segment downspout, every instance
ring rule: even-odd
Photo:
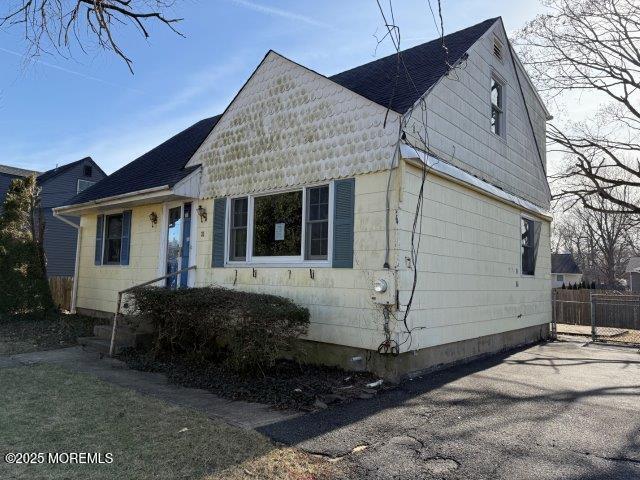
[[[57,214],[58,213],[53,209],[53,216],[58,219],[71,226],[77,229],[77,240],[75,256],[74,274],[73,281],[72,294],[70,310],[72,314],[76,313],[77,300],[78,278],[79,269],[80,251],[82,231],[81,225],[77,224],[62,216]]]

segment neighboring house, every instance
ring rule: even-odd
[[[53,217],[52,208],[67,204],[70,199],[107,176],[89,156],[80,160],[54,168],[43,173],[4,166],[0,166],[0,200],[4,198],[12,180],[16,178],[23,178],[33,174],[37,175],[37,182],[41,189],[41,205],[44,210],[45,230],[44,245],[47,262],[47,273],[48,277],[57,276],[74,276],[74,271],[77,233],[76,229],[60,220]]]
[[[323,76],[270,50],[221,116],[204,119],[122,168],[57,210],[57,214],[81,215],[76,304],[78,311],[107,316],[116,310],[117,291],[192,265],[196,268],[165,284],[185,286],[216,285],[289,297],[312,312],[306,358],[349,367],[362,366],[394,378],[435,366],[546,338],[551,317],[550,290],[550,193],[546,179],[545,124],[549,115],[508,42],[501,19],[491,19],[445,37],[447,59],[439,39],[404,51],[400,68],[395,54],[330,77]],[[425,129],[421,119],[427,122],[429,143],[424,146]],[[401,355],[378,355],[397,347]],[[417,216],[416,209],[419,196],[424,202]]]
[[[627,281],[627,285],[629,289],[633,292],[640,292],[640,257],[631,257],[627,265],[625,272],[625,276]]]
[[[39,175],[41,172],[14,167],[6,165],[0,165],[0,214],[3,210],[5,196],[13,180],[27,177],[33,175]]]
[[[551,254],[551,265],[552,287],[555,288],[559,288],[564,285],[567,287],[571,285],[579,284],[583,278],[581,270],[570,253],[564,254]]]

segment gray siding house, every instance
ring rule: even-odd
[[[17,178],[22,178],[35,174],[39,185],[42,189],[41,196],[41,204],[44,210],[45,226],[44,248],[47,259],[47,273],[49,277],[56,276],[73,276],[74,272],[77,230],[58,219],[54,218],[52,211],[54,207],[65,205],[69,199],[106,177],[105,172],[95,163],[90,156],[82,159],[47,171],[43,173],[8,166],[0,165],[0,200],[3,202],[11,181]]]
[[[628,287],[632,292],[636,293],[640,293],[640,257],[631,257],[628,263],[626,268],[625,275],[627,282]]]

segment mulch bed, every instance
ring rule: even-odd
[[[143,371],[164,373],[172,383],[187,387],[204,389],[225,398],[271,404],[276,408],[312,411],[326,408],[330,405],[373,397],[379,391],[393,387],[385,382],[379,384],[379,377],[367,372],[349,372],[333,367],[299,364],[289,360],[282,360],[266,371],[242,376],[219,363],[193,363],[181,358],[160,361],[152,359],[145,351],[129,349],[122,352],[119,356],[130,368]],[[376,386],[367,386],[377,382]]]
[[[0,354],[14,354],[42,350],[61,348],[77,344],[77,337],[92,335],[94,325],[102,323],[98,320],[78,315],[52,314],[46,318],[39,318],[27,315],[0,316]]]

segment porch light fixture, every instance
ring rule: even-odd
[[[152,226],[154,226],[156,225],[158,221],[158,217],[156,213],[155,212],[152,212],[149,214],[149,218],[151,222]]]
[[[207,221],[207,212],[205,208],[201,205],[199,205],[197,209],[197,212],[200,218],[201,222],[203,222]]]
[[[378,293],[382,293],[386,292],[388,287],[387,282],[383,279],[378,279],[374,284],[374,291]]]

